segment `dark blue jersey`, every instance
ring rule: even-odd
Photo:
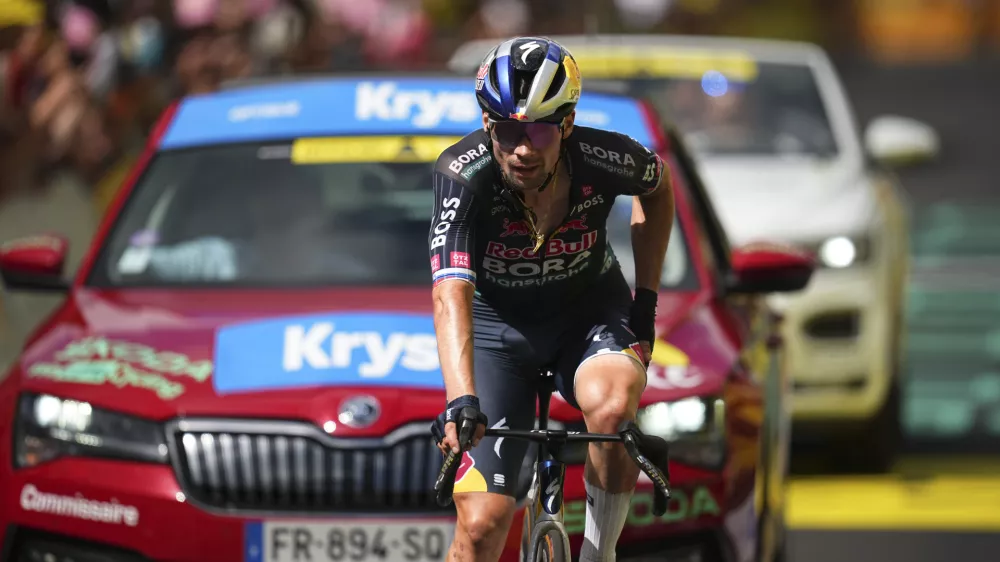
[[[556,229],[539,240],[528,222],[520,200],[503,191],[499,169],[488,148],[489,134],[481,129],[470,134],[443,152],[437,161],[433,178],[435,195],[434,212],[429,237],[430,258],[434,284],[455,278],[474,284],[480,297],[497,309],[521,316],[549,316],[571,305],[602,276],[611,272],[620,274],[619,266],[608,244],[605,223],[617,196],[650,194],[659,186],[664,164],[657,155],[626,135],[597,129],[575,126],[569,138],[564,141],[563,161],[568,164],[571,179],[568,214]]]

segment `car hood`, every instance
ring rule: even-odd
[[[381,413],[375,424],[362,428],[339,427],[337,433],[378,434],[410,421],[426,421],[441,409],[443,393],[428,290],[405,289],[297,291],[282,294],[237,290],[194,292],[132,290],[122,291],[76,290],[56,318],[26,349],[15,370],[23,389],[87,401],[97,406],[160,420],[182,416],[263,417],[306,420],[321,425],[336,422],[348,399],[362,395],[376,397]],[[671,367],[676,386],[648,387],[644,402],[718,391],[727,369],[719,368],[717,354],[703,348],[689,326],[698,324],[699,299],[696,294],[678,293],[661,297],[659,332],[671,342],[659,341],[653,354],[664,369]],[[552,416],[575,418],[576,413],[554,404]],[[697,378],[678,376],[676,367],[699,372]]]
[[[856,234],[868,224],[875,205],[874,193],[856,167],[844,162],[806,159],[705,157],[698,165],[718,217],[734,246],[762,240],[791,243],[820,241],[831,236]]]

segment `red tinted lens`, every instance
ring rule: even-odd
[[[554,142],[558,137],[559,129],[558,125],[546,123],[527,123],[526,126],[526,132],[533,146],[537,148],[545,148]]]
[[[504,150],[512,150],[520,144],[522,138],[527,136],[532,146],[539,149],[547,147],[558,138],[558,125],[547,123],[535,123],[507,122],[495,122],[493,129],[497,141]]]

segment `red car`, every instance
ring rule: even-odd
[[[3,560],[322,561],[374,559],[390,562],[443,560],[454,526],[453,509],[436,506],[432,486],[442,459],[429,438],[429,425],[445,403],[432,322],[427,244],[433,162],[444,147],[477,126],[480,115],[467,79],[386,77],[303,80],[251,85],[182,100],[165,112],[134,172],[121,188],[74,279],[62,279],[67,240],[53,232],[8,242],[0,248],[0,271],[9,290],[63,291],[67,300],[36,330],[0,387],[0,542]],[[788,418],[774,322],[758,295],[802,289],[812,271],[811,258],[767,244],[730,251],[689,157],[643,101],[614,95],[584,94],[576,123],[619,130],[660,151],[671,164],[677,189],[677,221],[663,275],[657,340],[639,420],[644,430],[671,440],[673,501],[666,516],[651,515],[651,484],[640,481],[619,547],[620,560],[768,561],[781,555]],[[565,521],[576,553],[584,530],[583,456],[577,454],[567,472]],[[627,275],[632,275],[628,221],[630,200],[623,197],[608,224],[613,245]],[[581,415],[556,396],[551,413],[554,426],[579,427]],[[503,560],[517,560],[521,524],[515,521]]]

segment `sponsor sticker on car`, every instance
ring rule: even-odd
[[[432,316],[428,315],[371,312],[283,317],[225,326],[218,330],[216,338],[213,384],[217,392],[226,393],[336,385],[391,386],[443,389]]]
[[[743,82],[750,82],[756,79],[759,71],[756,60],[749,54],[741,51],[645,46],[641,48],[614,48],[603,46],[597,50],[584,47],[573,48],[574,56],[581,73],[592,79],[605,78],[624,78],[639,75],[650,77],[700,79],[708,72],[720,73],[728,79]]]
[[[138,525],[140,517],[139,511],[136,507],[124,504],[113,498],[108,501],[93,500],[78,493],[73,495],[60,494],[43,491],[34,485],[29,483],[23,486],[19,498],[20,506],[22,510],[57,516],[103,523],[133,527]]]
[[[445,149],[459,141],[461,137],[443,136],[417,136],[413,137],[393,136],[346,136],[344,137],[323,137],[298,139],[293,143],[290,158],[292,163],[301,165],[335,163],[383,162],[434,162]]]

